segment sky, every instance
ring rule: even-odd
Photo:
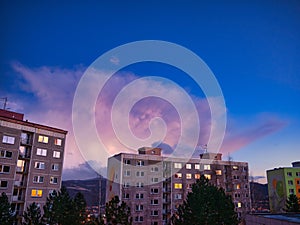
[[[224,140],[219,150],[223,155],[224,160],[230,158],[235,161],[247,161],[255,181],[266,183],[266,170],[276,167],[290,166],[293,161],[300,160],[300,18],[300,1],[285,0],[267,1],[167,1],[13,1],[1,1],[0,14],[0,24],[2,31],[0,37],[0,98],[8,97],[7,109],[23,113],[29,121],[40,123],[68,130],[63,175],[64,179],[82,179],[96,176],[89,165],[92,158],[102,157],[102,152],[95,148],[93,156],[85,157],[86,149],[81,149],[76,143],[72,123],[72,106],[77,87],[85,73],[99,57],[112,49],[134,41],[157,40],[171,42],[189,49],[201,58],[213,73],[222,91],[226,106],[227,125]],[[165,154],[171,154],[182,134],[182,121],[187,120],[187,127],[192,128],[196,123],[190,119],[188,112],[179,113],[174,104],[185,109],[186,100],[181,96],[182,89],[192,100],[198,113],[201,126],[195,156],[208,141],[213,124],[208,101],[215,101],[216,108],[221,105],[217,100],[206,96],[204,92],[191,77],[178,68],[158,62],[142,62],[126,66],[112,76],[99,93],[93,113],[98,134],[109,156],[123,151],[135,152],[117,138],[111,119],[114,103],[119,93],[133,81],[141,81],[134,89],[128,89],[127,97],[142,96],[149,90],[155,96],[140,99],[132,108],[128,116],[123,110],[128,104],[119,104],[119,110],[114,114],[116,121],[126,121],[135,136],[142,140],[150,135],[163,135],[163,139],[158,137]],[[150,122],[159,117],[165,122],[157,126],[153,134],[149,128]],[[112,55],[109,63],[116,65],[124,62],[116,55]],[[168,83],[154,79],[142,79],[150,76],[164,78],[173,81]],[[97,70],[96,76],[107,77],[107,70]],[[98,89],[91,84],[90,90]],[[190,63],[187,59],[183,58],[183,62]],[[82,102],[83,108],[89,103]],[[173,99],[171,103],[165,99]],[[208,147],[208,151],[216,150]],[[158,55],[160,49],[155,49]],[[104,170],[105,164],[100,166]]]

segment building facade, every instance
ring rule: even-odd
[[[250,198],[248,172],[248,164],[244,162],[222,161],[221,154],[209,153],[201,154],[199,159],[193,158],[188,160],[183,158],[169,158],[161,155],[161,148],[140,148],[137,154],[121,153],[113,156],[108,159],[108,170],[107,193],[106,200],[109,201],[113,196],[118,195],[122,201],[126,202],[130,206],[134,224],[162,225],[169,224],[171,216],[176,212],[177,208],[183,201],[191,190],[192,185],[202,174],[209,179],[211,183],[224,189],[227,194],[231,195],[237,211],[240,217],[244,217],[246,213],[250,211]]]
[[[292,194],[293,194],[300,198],[300,162],[294,162],[291,167],[277,168],[267,171],[268,187],[269,196],[270,210],[271,212],[276,213],[285,212],[284,210],[287,198]]]
[[[19,218],[28,205],[35,202],[42,207],[45,203],[48,196],[53,190],[59,190],[61,186],[61,182],[65,143],[67,131],[22,120],[25,115],[18,113],[12,112],[5,110],[0,110],[0,193],[5,192],[12,204],[14,210]]]

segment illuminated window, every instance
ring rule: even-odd
[[[241,208],[242,207],[242,203],[240,202],[238,202],[237,205],[238,208]]]
[[[14,144],[15,140],[15,137],[9,136],[4,135],[2,141],[3,143],[10,144]]]
[[[187,175],[186,173],[186,179],[191,179],[192,178],[192,174],[188,173]]]
[[[174,163],[174,168],[181,169],[182,167],[182,163]]]
[[[10,151],[5,150],[1,150],[0,153],[0,158],[12,158],[12,152]]]
[[[182,173],[175,173],[174,177],[175,175],[175,178],[182,178]]]
[[[38,138],[38,142],[43,143],[48,143],[49,138],[47,136],[39,135]]]
[[[235,189],[238,190],[242,187],[241,186],[240,184],[235,184]]]
[[[35,183],[43,183],[44,179],[44,177],[42,176],[34,176],[33,181]]]
[[[45,163],[43,162],[35,162],[35,168],[38,169],[45,169]]]
[[[40,156],[47,156],[47,150],[45,149],[37,148],[37,153],[36,154]]]
[[[204,170],[210,170],[210,165],[204,165]]]
[[[53,158],[60,158],[60,152],[58,151],[53,151]]]
[[[62,139],[56,138],[54,140],[54,144],[58,146],[61,146],[62,144]]]
[[[56,177],[50,177],[50,183],[53,184],[57,184],[58,182],[58,178]]]
[[[233,168],[232,166],[233,170],[238,170],[240,168],[237,166],[233,166]]]
[[[52,165],[52,170],[54,171],[58,171],[59,169],[59,164],[55,163],[53,164]]]
[[[200,174],[195,174],[195,179],[200,179],[201,175],[200,177]]]
[[[32,189],[31,193],[31,197],[42,197],[42,190],[36,189]]]
[[[8,181],[1,180],[0,183],[0,188],[7,188],[8,186]]]
[[[174,194],[174,198],[177,199],[182,199],[182,194]]]
[[[182,184],[180,183],[175,183],[174,186],[175,189],[182,189]]]
[[[215,173],[216,171],[216,175],[222,175],[222,170],[216,170]]]
[[[18,172],[23,172],[24,171],[25,161],[23,160],[18,160],[17,163],[17,169],[16,167],[17,171]]]
[[[0,173],[9,173],[10,171],[10,166],[4,165],[0,165]]]
[[[200,169],[200,165],[199,164],[195,164],[195,169],[199,170]]]
[[[191,169],[192,165],[191,167],[191,164],[186,164],[186,169]]]
[[[211,179],[211,175],[209,174],[204,174],[204,177],[208,179],[209,181]]]

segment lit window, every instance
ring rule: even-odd
[[[124,172],[124,176],[130,176],[130,170],[125,170]]]
[[[191,169],[192,168],[191,164],[186,164],[186,169]]]
[[[159,170],[159,168],[157,167],[151,167],[151,172],[158,172]]]
[[[58,146],[61,146],[62,144],[62,139],[56,138],[54,140],[54,144]]]
[[[0,188],[7,188],[8,186],[8,181],[1,180],[0,183]]]
[[[56,177],[50,177],[50,183],[53,184],[57,184],[58,182],[58,178]]]
[[[159,203],[158,199],[151,199],[151,205],[158,205],[158,201]]]
[[[139,159],[136,163],[137,166],[144,166],[144,161],[140,160]]]
[[[35,162],[35,168],[40,169],[45,169],[45,163],[43,162]]]
[[[0,165],[0,173],[9,173],[10,171],[10,166],[4,165]]]
[[[9,136],[4,135],[2,141],[3,143],[10,144],[14,144],[15,140],[15,137]]]
[[[199,164],[195,164],[195,169],[200,170],[200,165]]]
[[[52,170],[54,171],[58,171],[59,169],[59,164],[55,164],[57,163],[53,164],[52,165]]]
[[[208,179],[209,181],[211,179],[211,175],[209,174],[204,174],[204,177]]]
[[[210,165],[204,165],[204,170],[210,170]]]
[[[37,153],[36,154],[40,156],[46,156],[47,154],[47,150],[45,149],[37,148]]]
[[[174,163],[174,168],[181,169],[182,167],[182,163]]]
[[[151,182],[153,183],[157,183],[158,182],[158,178],[151,178]]]
[[[237,166],[233,166],[233,168],[232,166],[233,170],[238,170],[240,168]]]
[[[158,194],[159,193],[159,189],[157,188],[151,188],[151,194]]]
[[[49,138],[47,136],[39,135],[38,138],[38,142],[43,143],[48,143]]]
[[[175,175],[175,178],[182,178],[182,173],[175,173],[174,177]]]
[[[222,170],[216,170],[215,173],[216,171],[216,175],[222,175]]]
[[[12,158],[12,152],[10,151],[5,150],[1,150],[0,153],[0,158]]]
[[[44,177],[42,176],[34,176],[33,181],[35,183],[43,183],[44,179]]]
[[[36,189],[32,189],[31,193],[31,197],[42,197],[42,190]]]
[[[192,178],[192,174],[188,173],[187,175],[186,173],[186,179],[191,179]]]
[[[292,180],[288,180],[288,185],[293,185],[293,181]]]
[[[182,184],[180,183],[175,183],[174,186],[175,189],[182,189]]]
[[[182,199],[182,194],[174,194],[174,198],[177,199]]]
[[[200,179],[201,175],[200,177],[200,174],[195,174],[195,179]]]
[[[287,172],[287,176],[292,177],[292,172]]]
[[[242,187],[241,186],[240,184],[235,184],[235,189],[238,190]]]
[[[25,161],[23,160],[18,160],[17,163],[17,169],[16,167],[17,171],[18,172],[23,172],[24,171]]]
[[[60,152],[58,151],[53,151],[53,157],[56,158],[60,158]]]
[[[240,202],[238,202],[237,205],[238,208],[241,208],[242,207],[242,203]]]

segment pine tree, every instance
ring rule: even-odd
[[[300,201],[296,195],[292,194],[291,194],[286,201],[286,207],[285,211],[289,212],[293,212],[295,213],[300,212],[300,203],[299,203]]]
[[[15,221],[15,217],[11,207],[11,205],[8,200],[8,198],[5,192],[3,192],[0,197],[0,224],[3,225],[11,225]]]
[[[86,220],[87,216],[86,209],[86,202],[82,193],[78,192],[75,196],[73,202],[74,206],[75,222],[77,224],[84,224]]]
[[[120,203],[119,197],[117,196],[116,196],[107,203],[106,204],[106,224],[111,225],[131,225],[132,223],[132,218],[130,213],[130,209],[125,202]]]
[[[43,225],[42,220],[41,210],[39,206],[34,202],[33,203],[29,205],[23,215],[23,219],[24,219],[23,225]]]
[[[176,213],[172,217],[172,225],[184,225],[188,224],[195,225],[217,225],[221,224],[226,225],[237,225],[239,222],[237,218],[237,214],[234,210],[234,205],[232,201],[230,196],[226,195],[223,189],[209,184],[209,181],[202,175],[198,181],[192,186],[192,192],[188,193],[187,198],[179,207]]]

